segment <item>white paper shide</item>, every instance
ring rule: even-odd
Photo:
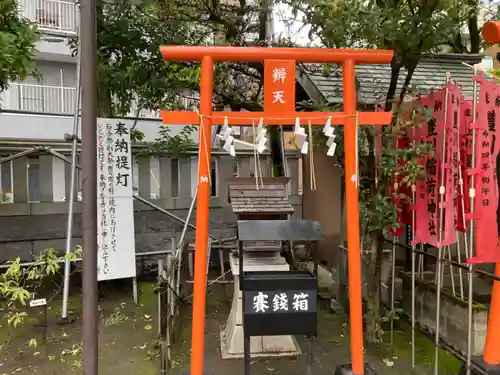
[[[134,222],[133,215],[132,164],[130,136],[130,129],[123,123],[118,120],[98,119],[97,130],[97,167],[98,179],[97,183],[98,215],[98,281],[136,277]]]

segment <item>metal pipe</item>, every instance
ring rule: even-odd
[[[157,310],[158,315],[158,319],[157,321],[158,327],[158,334],[161,338],[162,330],[162,308],[161,304],[162,300],[162,292],[158,292],[160,293],[157,293],[158,301],[157,300],[158,306],[157,305],[158,311]],[[164,260],[162,259],[158,259],[158,282],[166,281],[162,279],[164,264]]]
[[[411,344],[411,349],[412,369],[416,368],[415,367],[415,300],[416,296],[415,289],[415,278],[416,254],[415,250],[416,250],[415,236],[416,232],[415,227],[416,219],[416,215],[415,210],[413,207],[412,212],[412,257],[411,261],[412,277],[412,281],[411,292],[412,296],[411,313],[411,325],[412,329]],[[412,186],[412,202],[414,206],[416,201],[416,187],[414,183]]]
[[[443,130],[441,160],[442,161],[440,170],[441,174],[440,178],[439,195],[439,237],[438,258],[436,266],[436,281],[437,285],[436,298],[435,334],[435,347],[434,370],[434,375],[439,375],[439,348],[441,300],[442,274],[443,270],[442,263],[442,246],[444,226],[443,228],[444,220],[444,201],[445,189],[444,185],[445,181],[445,169],[446,145],[447,130],[446,126],[449,92],[448,85],[446,85],[445,91],[445,105],[444,109],[445,123]],[[448,84],[450,75],[447,72],[446,77],[446,83]]]
[[[76,149],[76,145],[72,147],[72,152],[71,153],[72,157],[71,159],[65,156],[59,152],[51,148],[47,148],[47,152],[67,163],[76,166],[74,167],[81,170],[82,169],[80,165],[76,164],[76,153],[77,155]],[[78,128],[78,116],[75,116],[76,125]],[[72,143],[77,143],[77,139],[73,139]],[[73,155],[75,155],[74,159]],[[76,96],[79,97],[79,95]]]
[[[460,236],[458,229],[456,232],[457,250],[457,256],[458,262],[462,263],[461,256]],[[460,295],[463,300],[464,297],[463,276],[463,272],[461,268],[459,268],[459,281]],[[451,264],[450,262],[450,266],[451,268]]]
[[[157,251],[144,252],[136,253],[135,256],[137,257],[152,256],[157,255],[161,255],[170,254],[174,251],[172,250],[161,250]],[[34,262],[26,262],[20,263],[20,267],[25,267],[30,266],[35,264],[36,262],[32,261]],[[8,264],[0,264],[0,269],[5,269],[10,267],[12,265]],[[61,263],[65,262],[64,258],[59,260],[56,261],[60,263]],[[74,262],[78,262],[82,260],[78,258],[74,260],[72,261]],[[213,245],[213,247],[218,247],[217,245]],[[500,280],[500,278],[497,279]]]
[[[77,29],[78,41],[77,75],[77,90],[73,121],[73,132],[71,160],[67,161],[65,156],[60,154],[56,150],[49,149],[49,152],[62,160],[69,162],[71,166],[70,185],[70,195],[69,197],[66,240],[66,259],[64,267],[64,281],[63,298],[61,316],[62,319],[67,319],[68,315],[68,306],[70,279],[70,268],[71,270],[70,260],[68,256],[70,254],[72,245],[73,218],[75,194],[77,160],[77,151],[79,120],[81,77],[81,53],[79,33]]]
[[[420,276],[423,280],[424,270],[424,263],[425,261],[424,243],[420,243],[420,247],[419,245],[420,250],[417,251],[419,251],[418,264],[418,268],[420,275]]]
[[[143,203],[148,206],[157,210],[163,213],[173,219],[183,224],[186,224],[186,221],[182,219],[174,214],[168,211],[141,197],[137,195],[134,195],[134,199],[135,199]],[[188,223],[189,228],[196,230],[196,226],[192,224]],[[209,238],[215,239],[214,235],[209,234]]]
[[[390,266],[392,267],[391,274],[391,305],[390,310],[391,308],[390,330],[390,339],[391,345],[393,344],[394,328],[394,321],[395,299],[395,267],[396,261],[395,257],[396,253],[396,238],[393,234],[392,258],[391,261],[392,265]]]
[[[471,375],[472,351],[472,333],[473,295],[473,265],[469,262],[468,267],[468,317],[467,344],[466,367],[466,375]],[[470,174],[470,185],[469,193],[471,218],[470,222],[469,247],[469,253],[470,257],[474,257],[474,232],[475,222],[473,218],[473,214],[475,210],[475,174]],[[477,122],[477,82],[474,78],[473,87],[472,116],[472,123]],[[476,147],[476,129],[474,126],[472,129],[471,154],[471,169],[474,171],[476,163],[475,157]],[[474,68],[474,75],[478,74],[476,68]]]
[[[182,246],[185,237],[187,232],[189,222],[196,202],[198,190],[198,186],[197,184],[196,189],[196,190],[193,196],[184,225],[183,230],[182,230],[179,242],[179,246]],[[195,230],[196,227],[193,226]]]
[[[161,250],[157,251],[145,252],[136,253],[136,257],[148,256],[159,255],[171,254],[174,250]]]
[[[32,150],[34,147],[26,146],[21,146],[17,147],[11,146],[0,146],[0,152],[19,152],[23,151]],[[47,146],[36,146],[42,148],[42,151],[45,151],[44,147],[57,148],[58,153],[71,153],[71,148],[65,147],[61,147],[57,144],[50,144]],[[244,149],[240,149],[242,150],[237,150],[238,155],[249,156],[253,155],[253,151],[251,151]],[[133,151],[141,151],[145,150],[145,147],[141,145],[133,145],[132,148]],[[227,152],[223,151],[214,150],[213,153],[214,156],[218,156],[220,155],[227,156]],[[296,156],[298,152],[286,150],[286,153],[290,156]],[[270,152],[264,152],[260,154],[263,156],[270,156]],[[194,151],[190,152],[187,152],[186,155],[195,155]],[[0,141],[0,145],[4,143],[4,141]],[[77,148],[78,151],[81,152],[81,148]],[[43,145],[43,142],[38,143]]]
[[[33,261],[31,262],[24,262],[19,264],[20,267],[28,267],[33,265],[37,263]],[[0,267],[0,269],[6,269],[12,266],[10,265],[12,264],[1,264]],[[55,261],[58,263],[62,263],[66,261],[64,259],[60,259]],[[73,260],[73,262],[78,262],[82,260],[81,258],[76,258],[78,259]]]
[[[173,250],[160,250],[162,251],[157,251],[138,253],[135,254],[136,257],[149,256],[154,255],[158,255],[171,254]],[[37,263],[33,261],[31,262],[26,262],[20,263],[20,267],[28,267],[33,265]],[[0,269],[4,269],[8,268],[12,265],[10,264],[0,264]],[[73,260],[74,263],[79,262],[83,259],[79,258],[78,258]],[[60,260],[56,260],[56,262],[61,263],[65,262],[65,259],[58,259]]]
[[[450,262],[446,263],[449,265],[451,282],[452,293],[455,297],[456,295],[455,285],[454,278],[453,267]],[[449,245],[448,245],[444,247],[444,252],[443,256],[447,256],[447,257],[449,261],[452,260],[451,255],[451,250]],[[444,268],[443,271],[441,275],[441,281],[443,284],[444,276]]]
[[[46,150],[46,148],[42,146],[35,146],[31,148],[3,158],[0,158],[0,164],[7,162],[26,156]]]
[[[188,213],[181,235],[178,247],[174,257],[173,262],[174,266],[176,266],[178,272],[174,273],[175,281],[175,290],[178,295],[180,292],[180,286],[182,270],[182,263],[183,247],[184,239],[186,235],[188,227],[188,224],[190,220],[197,198],[199,185],[196,185],[196,190],[193,196]],[[207,268],[209,263],[207,260]]]
[[[500,277],[496,276],[495,275],[485,271],[478,269],[473,271],[473,275],[474,274],[478,276],[497,281],[500,281]],[[463,269],[468,269],[468,265],[464,265],[459,263],[455,261],[450,261],[446,259],[443,259],[443,263],[449,263],[455,266],[456,267]],[[420,254],[423,256],[427,256],[437,260],[437,256],[433,254],[420,250],[415,249],[416,254]],[[395,245],[398,246],[405,248],[404,245],[398,244]]]

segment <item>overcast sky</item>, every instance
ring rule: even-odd
[[[277,4],[274,9],[274,25],[275,37],[277,38],[283,37],[292,39],[295,43],[302,46],[306,46],[318,43],[312,43],[308,35],[310,27],[304,26],[303,22],[297,21],[298,20],[292,21],[293,15],[290,7],[283,4]]]

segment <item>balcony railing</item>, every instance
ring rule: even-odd
[[[75,1],[51,0],[21,0],[20,5],[21,11],[23,16],[38,24],[40,30],[57,32],[67,34],[75,34],[78,21],[78,9]]]
[[[40,85],[21,84],[13,83],[2,95],[2,101],[0,105],[6,110],[35,113],[52,114],[70,114],[74,113],[76,94],[76,89],[72,87],[63,87]]]
[[[0,108],[11,111],[46,114],[71,115],[74,113],[76,98],[76,88],[72,87],[65,87],[29,84],[12,83],[6,91],[0,94]],[[195,97],[179,96],[175,104],[179,109],[194,110],[199,107],[199,99]],[[141,110],[139,117],[157,119],[159,118],[159,111],[153,111]],[[132,110],[127,117],[135,117],[137,112]]]

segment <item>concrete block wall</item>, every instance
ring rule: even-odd
[[[468,317],[467,302],[442,291],[441,295],[440,318],[440,336],[443,341],[457,351],[465,356],[467,353],[468,331]],[[437,308],[436,301],[436,290],[434,286],[425,282],[417,282],[415,290],[415,318],[417,323],[424,329],[434,335],[436,329],[435,325]],[[486,336],[488,312],[485,305],[475,304],[472,317],[472,356],[478,356],[483,354],[484,347]],[[409,316],[411,313],[411,274],[407,273],[402,273],[403,283],[403,291],[402,308]]]
[[[0,204],[0,262],[9,260],[19,257],[24,261],[32,260],[37,253],[48,248],[64,250],[65,246],[68,209],[66,199],[69,195],[70,168],[58,159],[48,155],[40,155],[35,162],[39,164],[37,202],[30,201],[30,186],[27,157],[18,158],[11,163],[2,164],[1,168],[10,168],[10,189],[5,189],[14,197],[11,201]],[[134,189],[140,196],[150,200],[160,207],[168,210],[185,220],[196,187],[197,161],[194,154],[177,160],[166,156],[146,156],[134,157],[133,179]],[[211,197],[210,226],[213,235],[224,237],[233,235],[236,221],[228,201],[228,187],[226,180],[234,175],[236,168],[240,176],[249,176],[255,165],[252,154],[238,156],[236,167],[234,159],[228,155],[214,155],[215,163],[216,183],[215,196]],[[163,214],[137,201],[134,201],[134,212],[137,253],[167,249],[173,236],[180,236],[182,225]],[[81,245],[81,194],[75,194],[73,238],[73,245]],[[296,217],[302,217],[301,198],[298,194],[298,172],[292,167],[290,187],[290,199],[296,210]],[[269,155],[263,155],[260,160],[263,176],[271,175],[271,161]],[[297,166],[298,154],[294,152],[288,154],[289,165]],[[195,223],[196,213],[194,211],[190,222]],[[188,231],[189,236],[194,237],[194,231]],[[81,187],[81,175],[77,184]],[[2,183],[3,190],[7,184]],[[5,180],[3,172],[1,180]]]

